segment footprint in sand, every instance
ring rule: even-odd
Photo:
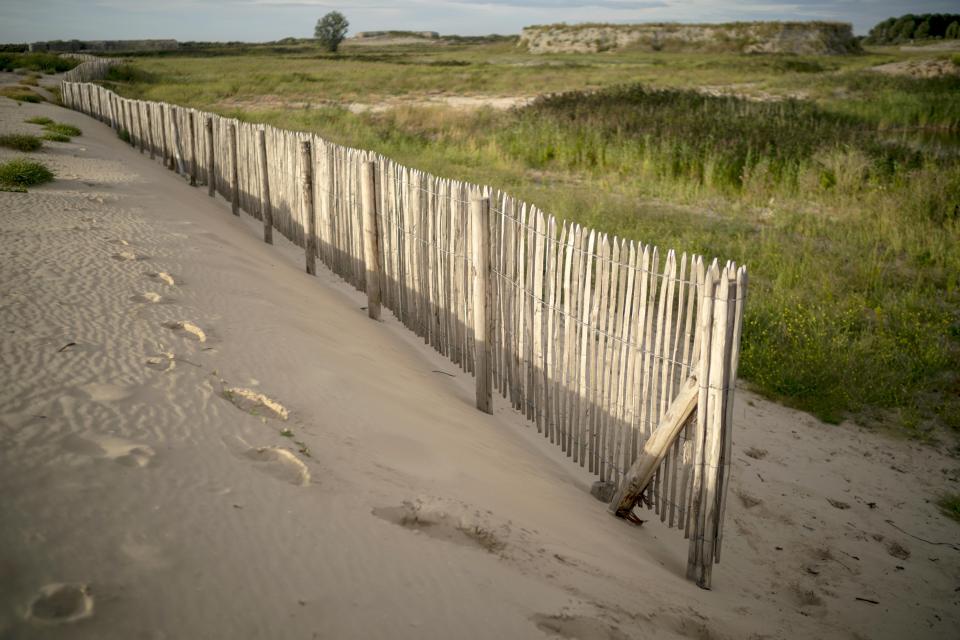
[[[166,272],[154,272],[146,274],[149,277],[163,282],[170,286],[175,286],[177,283],[175,278],[170,274]]]
[[[112,257],[114,260],[121,261],[135,261],[144,259],[144,257],[137,254],[132,251],[125,250],[113,254]]]
[[[585,640],[628,640],[629,636],[615,626],[593,617],[574,615],[554,615],[536,614],[532,618],[538,629],[552,636],[563,638]]]
[[[307,465],[303,462],[292,452],[282,448],[269,446],[257,447],[252,446],[241,438],[234,436],[228,436],[222,440],[232,454],[241,459],[252,462],[254,468],[261,472],[294,486],[303,487],[311,485],[311,474]]]
[[[142,468],[151,464],[156,452],[149,446],[117,437],[92,435],[87,436],[71,435],[64,439],[63,446],[71,452],[96,458],[111,460],[124,466],[135,468]]]
[[[91,400],[104,403],[121,401],[133,395],[134,388],[106,383],[89,383],[78,388]]]
[[[206,333],[197,325],[189,321],[175,321],[177,322],[164,323],[163,326],[178,333],[181,333],[190,338],[202,343],[206,341],[207,339]]]
[[[464,546],[477,547],[495,554],[507,546],[495,533],[482,524],[465,515],[458,516],[447,511],[441,505],[431,505],[419,500],[415,502],[405,501],[401,506],[377,507],[372,510],[372,515],[397,525],[424,534],[429,537],[459,544]]]
[[[158,355],[147,357],[144,365],[151,369],[162,372],[168,372],[174,369],[176,365],[175,353],[170,352],[164,352]]]
[[[259,447],[249,449],[243,454],[245,458],[254,462],[257,469],[287,483],[297,486],[306,486],[310,484],[311,475],[306,465],[290,451],[276,447]]]
[[[157,293],[148,291],[141,294],[138,294],[130,297],[130,301],[141,303],[158,303],[162,300],[162,296]]]
[[[259,392],[244,388],[233,387],[223,389],[223,396],[240,409],[248,413],[287,420],[289,415],[288,410],[278,402]]]
[[[54,583],[42,587],[36,598],[30,603],[26,615],[27,619],[49,624],[71,623],[92,616],[94,608],[94,599],[87,585],[75,584]]]

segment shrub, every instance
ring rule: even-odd
[[[142,69],[130,64],[120,64],[109,68],[105,80],[111,82],[117,82],[132,83],[136,82],[145,83],[153,81],[153,75]]]
[[[0,146],[1,146],[25,152],[36,151],[42,147],[42,141],[37,137],[32,135],[14,134],[8,134],[6,135],[0,135]]]
[[[51,170],[41,163],[25,159],[16,159],[0,164],[0,185],[11,187],[26,187],[51,182],[54,178],[54,174]]]
[[[79,61],[69,58],[63,58],[58,55],[49,53],[0,53],[0,71],[12,71],[16,69],[24,68],[33,71],[48,73],[55,73],[69,70],[78,65]]]
[[[6,97],[21,102],[38,103],[43,101],[42,97],[25,87],[11,86],[4,87],[0,87],[0,96]]]
[[[72,137],[81,135],[82,131],[78,128],[72,125],[55,122],[44,126],[48,133]]]
[[[130,143],[131,139],[129,131],[124,128],[119,129],[117,134],[119,139],[126,143]]]
[[[949,493],[941,496],[937,503],[942,512],[949,517],[959,522],[960,522],[960,494],[953,493]]]

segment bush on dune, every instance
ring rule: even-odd
[[[42,163],[21,158],[0,164],[0,185],[5,187],[22,188],[41,184],[52,181],[54,177],[54,173]]]
[[[42,147],[42,142],[38,137],[30,135],[16,134],[9,134],[5,135],[0,135],[0,146],[26,152],[35,151]]]

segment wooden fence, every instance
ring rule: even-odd
[[[574,462],[600,477],[595,487],[618,516],[635,519],[634,506],[641,503],[690,539],[688,577],[709,589],[712,565],[719,560],[731,454],[732,412],[747,277],[745,268],[623,239],[560,220],[501,191],[426,174],[372,152],[339,146],[315,135],[244,122],[176,105],[127,99],[89,81],[106,72],[110,60],[80,64],[62,85],[63,104],[105,121],[144,153],[231,201],[235,215],[241,210],[264,222],[264,240],[271,242],[274,229],[305,250],[308,272],[315,257],[369,297],[370,316],[376,317],[381,302],[397,319],[467,373],[477,374],[478,407],[490,412],[490,393],[494,389]]]

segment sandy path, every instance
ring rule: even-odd
[[[738,394],[736,451],[722,562],[715,571],[712,593],[685,581],[686,541],[653,520],[640,529],[613,519],[587,494],[590,480],[501,403],[492,418],[473,410],[472,382],[392,320],[369,322],[360,296],[323,269],[317,279],[302,273],[300,252],[279,240],[275,248],[262,244],[255,220],[233,218],[224,202],[212,199],[117,140],[107,126],[49,105],[22,105],[0,98],[0,131],[32,130],[22,119],[41,114],[82,127],[84,136],[36,154],[58,170],[58,181],[25,194],[0,192],[0,638],[649,638],[946,637],[960,625],[960,550],[918,541],[887,522],[928,540],[959,542],[960,528],[929,504],[943,487],[957,491],[958,463],[914,444],[888,441],[854,428],[831,427],[743,392]]]

